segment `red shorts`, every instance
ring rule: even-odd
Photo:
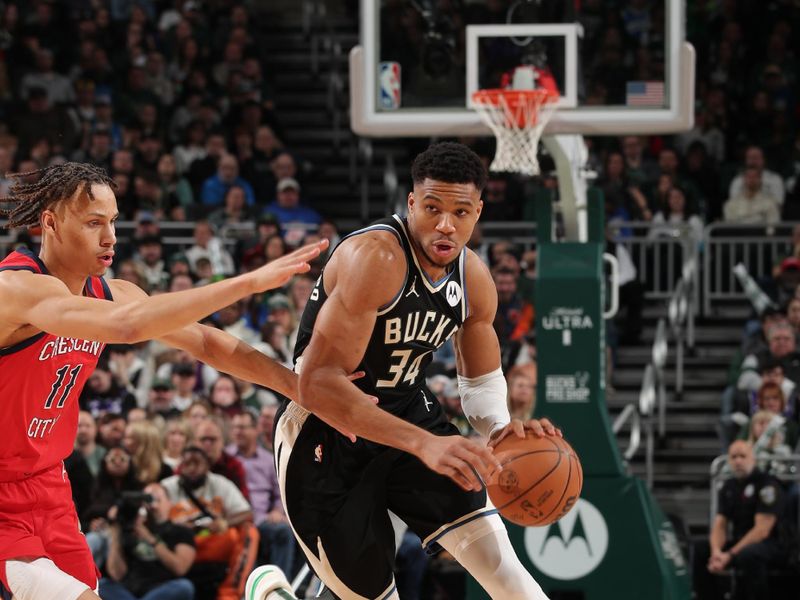
[[[98,573],[78,520],[73,501],[70,482],[62,464],[23,479],[9,481],[8,473],[0,473],[0,580],[5,588],[9,587],[6,578],[6,561],[22,557],[45,557],[51,559],[59,569],[87,585],[93,590],[97,587]]]

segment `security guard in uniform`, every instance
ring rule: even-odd
[[[718,597],[714,575],[720,574],[729,569],[734,569],[737,577],[736,586],[737,600],[756,600],[770,597],[768,589],[768,568],[778,563],[781,557],[781,548],[778,537],[784,510],[784,492],[780,482],[773,477],[758,470],[752,447],[747,441],[737,440],[730,445],[727,460],[734,477],[725,482],[719,493],[718,511],[711,529],[708,547],[698,549],[695,558],[695,572],[697,597],[704,600]]]

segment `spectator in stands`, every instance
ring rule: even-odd
[[[111,97],[109,93],[96,93],[94,97],[94,114],[93,123],[95,128],[104,128],[108,131],[111,138],[111,144],[114,151],[119,150],[122,146],[123,142],[122,137],[122,128],[115,119]]]
[[[252,220],[253,216],[252,212],[246,203],[246,197],[244,189],[238,186],[234,185],[227,190],[224,200],[224,206],[216,210],[210,214],[208,219],[211,224],[218,230],[230,224],[238,224]]]
[[[300,185],[296,179],[289,177],[279,180],[276,186],[276,200],[266,207],[266,211],[276,216],[281,226],[284,238],[289,245],[298,245],[308,231],[315,230],[321,221],[321,216],[313,209],[300,203]]]
[[[791,258],[800,259],[800,224],[793,225],[791,237],[788,243],[788,248],[778,257],[773,266],[772,273],[773,278],[776,279],[780,277],[784,260]]]
[[[701,148],[703,153],[709,158],[709,163],[721,163],[725,156],[725,149],[726,139],[725,134],[712,113],[707,108],[698,108],[695,112],[695,126],[690,130],[676,135],[676,146],[679,151],[685,154],[688,162],[693,148]]]
[[[174,404],[175,387],[169,379],[156,378],[152,383],[148,398],[146,409],[151,418],[159,417],[165,419],[172,418],[181,413]]]
[[[283,144],[269,125],[260,125],[255,132],[252,157],[242,163],[242,176],[252,183],[256,196],[260,203],[272,195],[276,182],[270,166],[271,161],[283,150]]]
[[[729,190],[729,198],[745,197],[747,189],[752,186],[748,183],[748,170],[752,169],[759,175],[760,189],[764,196],[771,199],[777,203],[779,211],[784,202],[785,192],[783,181],[780,175],[766,168],[763,150],[758,145],[750,145],[745,149],[744,164],[744,172],[736,176],[731,182]]]
[[[742,342],[741,349],[743,355],[756,354],[764,351],[768,349],[768,343],[766,337],[766,332],[770,329],[772,325],[786,320],[785,314],[776,308],[772,307],[767,307],[760,313],[758,322],[749,322],[745,329]]]
[[[671,187],[667,194],[667,205],[658,209],[652,220],[652,225],[647,237],[652,238],[660,236],[671,236],[674,226],[689,225],[688,236],[699,246],[703,241],[703,221],[688,207],[685,195],[682,189],[678,187]]]
[[[206,132],[202,122],[198,120],[191,120],[184,130],[182,143],[176,145],[173,149],[173,154],[175,158],[177,172],[184,177],[188,172],[191,164],[196,160],[201,160],[207,157],[207,149],[204,143],[206,136]]]
[[[20,96],[23,100],[28,99],[32,91],[37,88],[42,89],[46,92],[48,102],[52,105],[65,105],[74,102],[76,98],[73,85],[69,78],[59,73],[54,70],[54,59],[53,52],[47,48],[40,48],[36,53],[36,72],[30,72],[23,77],[20,89]]]
[[[793,449],[787,442],[785,422],[785,418],[768,410],[759,410],[751,417],[745,439],[753,446],[753,450],[757,460],[757,465],[760,470],[767,473],[778,474],[786,472],[788,466],[772,459],[777,458],[784,458],[791,455]]]
[[[10,188],[13,181],[7,174],[11,173],[13,169],[15,149],[7,146],[0,146],[0,197],[7,197]]]
[[[215,131],[209,134],[205,142],[205,154],[201,157],[196,158],[189,164],[188,178],[193,190],[195,198],[200,198],[201,190],[205,181],[214,175],[218,168],[218,163],[222,155],[226,154],[226,143],[224,135],[221,132]],[[197,154],[196,149],[192,154]]]
[[[227,453],[224,449],[223,423],[217,418],[212,417],[200,422],[195,431],[195,439],[198,445],[206,454],[210,462],[210,468],[213,473],[226,477],[240,490],[244,497],[249,499],[249,492],[247,486],[244,468],[241,461]]]
[[[461,434],[466,436],[475,433],[463,411],[460,400],[458,385],[455,379],[448,377],[443,377],[444,384],[434,400],[425,398],[425,402],[434,402],[438,400],[444,411],[447,420],[457,428]]]
[[[622,153],[624,160],[624,169],[630,184],[640,189],[646,189],[657,176],[657,169],[656,164],[645,156],[644,149],[644,145],[640,136],[632,135],[622,137]]]
[[[164,487],[158,483],[152,483],[143,490],[153,498],[144,503],[147,515],[136,515],[128,528],[116,521],[110,528],[110,541],[106,566],[107,577],[102,577],[99,583],[100,592],[104,600],[127,600],[138,598],[169,600],[193,600],[195,596],[194,584],[184,577],[194,562],[196,552],[193,533],[190,528],[171,522],[169,518],[172,505]]]
[[[195,401],[200,398],[196,392],[198,377],[197,367],[195,361],[187,362],[180,361],[173,364],[171,370],[171,381],[175,389],[175,393],[172,400],[173,406],[179,411],[185,410]]]
[[[161,443],[161,435],[158,428],[151,421],[145,420],[127,424],[122,443],[123,447],[127,450],[131,457],[134,469],[138,480],[143,486],[158,481],[172,475],[172,469],[163,463],[162,459],[163,449]]]
[[[235,274],[235,268],[233,259],[223,245],[222,240],[215,236],[213,228],[208,221],[197,221],[193,232],[194,244],[185,253],[193,272],[202,277],[198,271],[198,263],[201,258],[205,258],[210,262],[213,274],[229,276]]]
[[[186,178],[180,176],[177,170],[177,164],[172,154],[166,153],[159,158],[157,165],[158,182],[162,198],[166,199],[165,204],[170,208],[172,219],[177,220],[185,220],[187,215],[193,216],[194,198],[191,186]],[[180,208],[182,213],[176,213],[175,208]]]
[[[800,383],[800,356],[796,350],[796,338],[793,327],[784,319],[773,324],[765,333],[768,344],[768,349],[759,353],[746,356],[741,365],[741,372],[737,384],[737,389],[758,390],[762,382],[758,372],[760,366],[771,358],[777,359],[781,363],[785,377],[795,383]]]
[[[251,345],[258,342],[258,334],[255,330],[251,329],[245,316],[245,306],[243,301],[237,301],[217,312],[215,316],[215,322],[220,329],[222,329],[231,335]]]
[[[106,350],[101,356],[95,369],[81,393],[79,401],[81,409],[88,412],[96,419],[105,413],[109,412],[125,416],[136,404],[135,397],[118,382],[110,370],[108,354]]]
[[[176,472],[181,461],[183,451],[189,444],[193,443],[193,433],[190,425],[188,421],[178,416],[166,420],[163,437],[163,450],[162,459],[163,463]]]
[[[533,306],[523,300],[517,290],[517,281],[515,272],[507,267],[500,267],[493,270],[492,273],[498,296],[498,307],[494,322],[494,327],[499,339],[504,360],[504,368],[510,368],[510,356],[516,356],[521,341],[533,326],[534,312]]]
[[[794,328],[797,334],[800,334],[800,298],[794,297],[787,302],[786,311],[787,319]]]
[[[522,213],[521,198],[511,179],[500,173],[490,172],[483,194],[484,203],[481,215],[481,219],[485,222],[508,221],[520,220]]]
[[[682,176],[681,169],[681,157],[674,148],[665,147],[660,150],[658,157],[658,175],[665,175],[669,176],[672,182],[673,186],[679,186],[683,190],[686,197],[687,205],[697,212],[702,212],[698,206],[698,202],[699,194],[692,182]]]
[[[162,291],[166,289],[169,279],[169,275],[166,269],[166,262],[163,255],[163,246],[160,236],[156,235],[147,235],[136,240],[137,255],[135,259],[138,267],[144,276],[146,283],[145,289],[149,292],[157,290]]]
[[[202,203],[206,208],[214,208],[222,205],[229,188],[235,185],[243,189],[248,206],[254,206],[256,202],[255,194],[250,184],[239,176],[239,166],[238,161],[234,155],[226,153],[219,157],[217,172],[203,182],[200,198]]]
[[[523,420],[527,420],[531,419],[535,409],[536,401],[536,368],[535,364],[530,363],[525,365],[518,365],[513,367],[508,373],[506,377],[508,382],[508,406],[512,419],[517,418]]]
[[[737,188],[737,195],[729,198],[723,206],[724,221],[729,223],[752,224],[777,224],[780,219],[780,204],[777,198],[770,195],[771,191],[763,189],[762,182],[762,174],[756,167],[747,167],[744,172],[742,188]]]
[[[707,545],[700,545],[695,554],[695,588],[699,598],[710,599],[720,597],[713,575],[720,575],[733,566],[737,577],[737,589],[742,600],[758,600],[771,597],[769,591],[768,567],[779,562],[781,555],[781,549],[778,538],[783,512],[784,495],[780,482],[758,470],[751,445],[744,441],[739,440],[732,443],[728,451],[728,463],[733,475],[723,486],[719,492],[718,511],[714,519]],[[732,535],[728,534],[732,526]]]
[[[238,386],[234,378],[227,374],[221,373],[217,380],[211,385],[208,395],[208,399],[214,413],[218,416],[223,418],[225,422],[229,422],[232,417],[240,413],[244,410],[244,406]]]
[[[706,223],[718,220],[722,215],[722,207],[723,197],[719,182],[720,178],[717,166],[702,141],[694,141],[689,146],[686,155],[684,175],[686,179],[692,183],[699,193],[699,205],[697,209],[704,208],[700,215]]]
[[[161,482],[173,504],[168,518],[174,523],[185,525],[194,529],[197,552],[194,565],[187,576],[195,583],[196,593],[195,600],[210,600],[217,597],[217,587],[228,575],[228,565],[238,557],[242,528],[252,521],[253,517],[250,505],[237,486],[225,477],[210,471],[211,461],[205,451],[197,446],[188,446],[184,451],[179,473]],[[245,567],[247,573],[252,567],[253,559]]]
[[[118,413],[107,412],[97,419],[98,427],[98,443],[107,450],[120,446],[123,438],[126,424],[125,417]]]
[[[277,566],[287,573],[291,572],[294,555],[295,543],[281,500],[273,454],[258,444],[257,418],[249,411],[244,411],[232,417],[232,435],[233,443],[227,447],[228,453],[237,458],[243,463],[251,499],[254,521],[260,533],[260,563],[268,562]]]
[[[762,384],[757,393],[755,404],[748,413],[753,416],[758,412],[765,412],[783,417],[786,421],[781,428],[782,438],[790,447],[794,447],[798,440],[798,425],[795,413],[796,406],[789,406],[785,395],[780,385],[771,380]],[[746,423],[742,427],[738,439],[747,439],[752,423]]]
[[[88,162],[96,165],[110,172],[112,153],[112,141],[110,132],[105,125],[98,125],[91,129],[89,136],[89,142],[88,147],[85,151],[80,149],[73,153],[71,159],[80,162]]]
[[[76,146],[79,138],[70,118],[67,114],[59,109],[55,109],[50,103],[45,88],[35,87],[30,90],[25,111],[18,113],[10,124],[13,132],[18,136],[21,157],[27,156],[34,143],[42,139],[47,139],[50,143],[53,152],[57,154],[63,154],[71,152]],[[23,169],[21,163],[18,171],[32,170],[36,169]]]
[[[81,517],[88,544],[98,566],[102,567],[108,550],[109,532],[109,526],[118,516],[118,508],[123,492],[139,491],[143,488],[138,480],[129,454],[123,447],[115,447],[109,449],[104,458],[92,492],[92,502]]]
[[[196,442],[196,435],[199,428],[200,424],[211,417],[212,410],[208,402],[204,399],[193,402],[191,406],[183,412],[182,417],[186,419],[191,428],[193,437]]]
[[[293,155],[287,151],[283,151],[276,154],[270,164],[270,168],[273,175],[273,179],[275,186],[281,180],[287,178],[293,178],[299,181],[299,176],[297,163]]]
[[[234,382],[239,392],[242,404],[244,408],[248,408],[257,412],[264,406],[278,403],[278,395],[269,390],[253,384],[249,381],[244,379],[234,378]]]
[[[76,433],[75,447],[84,459],[93,477],[97,478],[106,449],[99,445],[96,441],[98,431],[96,422],[90,412],[81,410],[79,414],[77,435]]]
[[[259,414],[258,425],[258,440],[260,445],[271,452],[274,452],[274,441],[273,434],[275,417],[278,409],[278,404],[263,406]]]

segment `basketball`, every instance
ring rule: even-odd
[[[571,446],[562,438],[552,436],[538,437],[529,432],[525,439],[511,435],[502,440],[493,452],[503,466],[502,470],[491,475],[487,484],[487,491],[491,500],[503,517],[517,525],[526,526],[542,526],[555,522],[566,514],[576,502],[582,489],[583,475],[580,460]]]

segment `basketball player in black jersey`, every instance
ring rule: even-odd
[[[326,585],[328,596],[347,600],[398,599],[393,577],[394,539],[389,510],[401,518],[430,548],[445,547],[493,598],[500,600],[547,600],[544,593],[516,557],[501,519],[488,501],[481,480],[500,465],[490,450],[506,435],[561,435],[547,420],[511,421],[506,405],[506,385],[500,366],[499,344],[493,326],[498,296],[487,267],[465,246],[480,215],[487,173],[479,157],[462,144],[442,143],[430,147],[415,160],[412,170],[414,188],[408,199],[408,218],[393,217],[351,234],[336,248],[313,290],[302,317],[295,353],[300,402],[286,402],[276,418],[275,453],[283,502],[293,530],[312,568]],[[489,439],[489,446],[461,437],[425,385],[424,373],[434,351],[454,334],[462,407],[474,428]],[[278,583],[271,566],[251,575],[246,596],[257,600],[286,598],[287,585]],[[367,376],[353,383],[346,374],[363,370]],[[351,432],[357,439],[340,434],[337,430]]]

